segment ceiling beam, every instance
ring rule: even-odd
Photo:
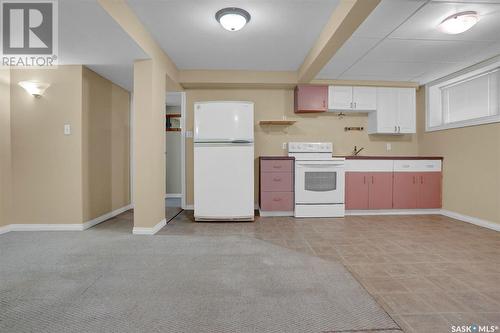
[[[178,82],[179,72],[175,64],[151,35],[149,31],[144,26],[133,11],[128,5],[125,0],[98,0],[98,2],[101,6],[122,28],[153,60],[159,62],[165,71],[167,76],[167,89],[172,90],[182,90],[182,86]]]
[[[342,46],[345,42],[382,0],[341,0],[333,12],[329,20],[325,26],[313,47],[312,47],[298,71],[298,83],[308,83],[316,77],[316,76]]]
[[[419,82],[405,81],[395,81],[373,80],[338,80],[320,79],[310,81],[311,84],[324,85],[352,86],[360,86],[383,87],[390,87],[411,88],[419,88]]]
[[[297,83],[297,73],[294,71],[261,71],[239,70],[183,70],[179,72],[179,82],[185,89],[204,88],[289,88],[293,88]]]

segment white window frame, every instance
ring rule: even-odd
[[[473,66],[445,77],[426,84],[425,89],[426,103],[425,124],[426,132],[430,132],[442,130],[487,124],[500,122],[500,114],[472,119],[435,126],[430,126],[431,98],[430,99],[431,93],[438,93],[441,101],[441,88],[454,85],[494,71],[500,68],[500,56]],[[442,109],[442,107],[439,102],[439,105],[432,105],[432,107]]]

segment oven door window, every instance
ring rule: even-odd
[[[323,192],[333,191],[337,189],[337,172],[324,172],[316,171],[310,172],[306,171],[304,175],[304,188],[306,191]]]

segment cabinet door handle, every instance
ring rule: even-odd
[[[274,165],[273,168],[278,169],[282,168],[281,167],[281,165]]]
[[[353,107],[353,103],[351,101],[350,106],[351,110]]]
[[[366,176],[364,176],[363,179],[363,184],[366,184]]]
[[[282,200],[281,198],[273,198],[273,201],[278,202]]]
[[[372,184],[374,184],[374,176],[371,176]]]
[[[356,110],[357,106],[357,102],[354,102],[354,107]]]
[[[395,131],[397,134],[397,126],[395,126]]]
[[[416,182],[416,179],[415,178],[417,177],[413,176],[413,184],[417,183]]]
[[[326,101],[324,99],[323,101],[323,107],[327,106],[326,105]]]
[[[279,182],[281,181],[281,178],[273,178],[274,181]]]
[[[419,177],[421,178],[421,184],[423,184],[424,183],[423,176]]]
[[[400,133],[400,126],[398,124],[398,133]]]

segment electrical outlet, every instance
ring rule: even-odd
[[[192,138],[193,136],[193,131],[186,131],[185,133],[185,137],[188,138]]]
[[[69,124],[64,124],[64,135],[71,135],[71,125]]]
[[[282,144],[282,149],[286,150],[287,148],[287,143],[285,142],[283,143]]]
[[[386,143],[386,149],[387,151],[391,151],[392,150],[392,146],[391,143]]]

